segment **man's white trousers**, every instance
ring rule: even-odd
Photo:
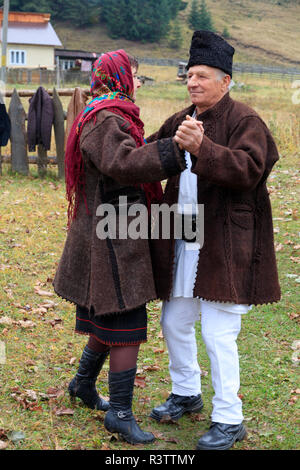
[[[201,393],[201,373],[197,358],[197,346],[195,332],[195,323],[199,318],[199,314],[201,310],[201,324],[202,336],[210,360],[212,383],[215,394],[212,401],[213,407],[211,418],[213,422],[229,424],[238,424],[243,421],[242,408],[242,403],[237,394],[240,386],[238,349],[236,341],[241,327],[241,314],[220,310],[212,303],[193,298],[175,297],[163,303],[161,323],[169,354],[169,366],[172,383],[172,392],[177,395],[190,396]]]

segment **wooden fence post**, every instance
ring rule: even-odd
[[[37,166],[38,170],[38,176],[42,178],[46,176],[47,172],[47,165],[48,161],[47,156],[47,152],[42,144],[38,144]]]
[[[8,113],[12,124],[10,140],[11,140],[11,167],[13,172],[14,171],[28,176],[29,169],[27,149],[27,136],[26,132],[25,125],[26,114],[19,97],[16,89],[14,89],[11,100]]]
[[[64,123],[65,119],[63,107],[58,94],[55,88],[53,90],[53,96],[54,118],[54,128],[56,147],[56,151],[58,171],[58,176],[60,179],[64,179],[65,170],[64,163],[65,157],[64,144],[65,136],[65,132]]]

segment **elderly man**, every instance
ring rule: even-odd
[[[166,402],[152,410],[151,417],[159,421],[168,416],[175,420],[179,418],[186,412],[200,411],[202,407],[200,370],[197,359],[197,347],[195,335],[195,323],[201,311],[202,336],[210,360],[212,381],[214,391],[211,429],[198,440],[197,449],[227,450],[237,441],[245,438],[246,431],[243,425],[242,404],[238,394],[240,384],[238,351],[236,342],[241,326],[241,317],[248,312],[251,306],[279,301],[280,294],[274,249],[271,208],[266,183],[267,178],[278,157],[276,146],[268,129],[257,113],[247,106],[231,99],[228,90],[232,74],[232,61],[234,49],[219,36],[211,32],[197,31],[193,35],[188,66],[188,80],[187,85],[192,105],[168,119],[156,134],[146,140],[151,141],[172,136],[185,151],[187,167],[181,174],[170,178],[167,183],[163,202],[170,206],[177,203],[179,212],[185,213],[185,207],[194,207],[196,211],[199,203],[204,205],[204,243],[202,247],[195,242],[187,239],[166,239],[152,240],[153,266],[158,296],[163,300],[161,323],[169,354],[169,366],[172,383],[172,392]]]

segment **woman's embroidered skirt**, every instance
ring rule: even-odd
[[[89,311],[86,307],[77,306],[76,311],[76,323],[75,330],[77,333],[90,335],[104,344],[112,346],[117,345],[136,345],[147,341],[147,317],[146,304],[130,311],[121,313],[115,313],[97,316],[95,316],[93,311]]]

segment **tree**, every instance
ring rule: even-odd
[[[10,0],[10,11],[16,11],[33,12],[50,13],[51,11],[50,1],[46,0],[30,0],[32,1],[24,0]],[[0,6],[2,6],[4,2],[0,0]]]
[[[88,0],[84,2],[81,0],[10,0],[10,11],[35,12],[50,13],[53,20],[62,20],[71,23],[76,26],[82,26],[92,24],[96,21],[98,22],[100,13],[100,0]],[[3,0],[0,0],[0,6],[3,5]]]
[[[223,38],[227,39],[230,38],[230,33],[227,27],[228,26],[225,26],[222,33]]]
[[[207,8],[205,0],[201,0],[201,5],[198,0],[192,0],[190,13],[188,17],[188,23],[191,28],[195,30],[201,30],[214,31],[214,28],[211,15]]]
[[[169,48],[170,47],[174,49],[178,49],[182,46],[183,40],[181,29],[178,19],[176,18],[173,23],[171,27],[168,39]]]
[[[84,26],[97,23],[101,20],[107,27],[109,34],[114,38],[123,38],[136,41],[151,42],[159,41],[162,37],[167,36],[169,31],[170,21],[175,19],[179,11],[185,8],[187,2],[180,0],[71,0],[11,0],[11,11],[24,11],[43,12],[50,13],[53,20],[68,22],[75,26]],[[4,1],[0,0],[0,7]]]
[[[113,38],[118,38],[126,28],[127,10],[126,0],[110,0],[108,1],[106,0],[101,2],[101,17],[103,21],[107,24],[110,36]]]
[[[189,25],[191,29],[201,29],[199,28],[200,20],[200,16],[199,1],[197,0],[192,0],[191,4],[191,8],[188,17],[188,25]]]
[[[170,0],[101,0],[101,20],[106,23],[108,30],[112,37],[122,37],[126,39],[137,41],[147,41],[151,42],[158,41],[168,33],[170,20],[171,19]],[[179,3],[175,0],[179,8],[181,2]]]
[[[82,0],[49,0],[48,2],[51,7],[52,11],[52,18],[55,20],[62,20],[71,23],[76,26],[85,26],[99,21],[100,11],[100,0],[89,0],[84,3]]]
[[[211,15],[208,9],[207,8],[205,0],[202,0],[201,2],[200,13],[200,28],[198,29],[201,29],[209,31],[214,31],[214,28]]]
[[[175,19],[180,11],[184,10],[187,6],[187,2],[186,2],[182,0],[168,0],[169,14],[171,19]]]

